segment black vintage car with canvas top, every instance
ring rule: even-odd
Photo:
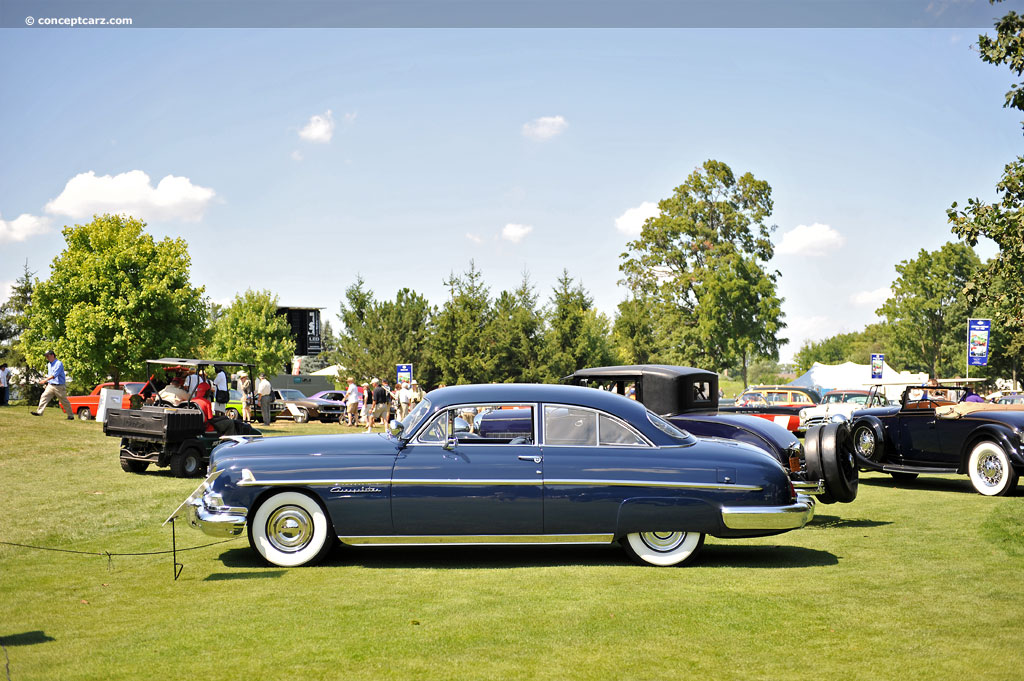
[[[823,503],[854,501],[858,491],[857,470],[853,464],[852,447],[845,424],[833,423],[808,432],[807,447],[787,428],[758,416],[719,412],[718,395],[718,375],[714,372],[690,367],[651,364],[585,368],[563,378],[564,382],[629,394],[653,411],[698,437],[729,439],[751,444],[764,450],[784,466],[799,491],[814,495]]]
[[[965,388],[927,386],[908,386],[899,405],[857,411],[851,423],[856,463],[861,469],[887,472],[898,481],[909,482],[921,474],[954,473],[968,475],[974,488],[983,495],[993,496],[1011,494],[1024,468],[1021,434],[1024,424],[1024,406],[965,401],[968,394]]]

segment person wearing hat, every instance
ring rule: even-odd
[[[188,401],[189,395],[187,391],[182,387],[183,383],[183,379],[179,377],[175,377],[171,379],[170,383],[159,392],[158,397],[162,400],[169,403],[173,406],[177,406],[184,402]]]
[[[64,367],[61,361],[57,359],[54,351],[48,350],[45,354],[48,363],[46,375],[37,382],[46,386],[40,399],[37,410],[29,413],[35,416],[40,416],[53,398],[57,398],[66,413],[68,420],[74,420],[72,409],[66,390],[66,376]]]
[[[215,375],[210,393],[214,413],[224,415],[226,412],[226,405],[230,397],[228,389],[228,378],[223,366],[219,365],[215,365]]]
[[[242,394],[242,419],[245,423],[249,423],[253,420],[252,415],[252,410],[254,395],[253,385],[246,370],[240,370],[237,375],[237,385],[238,389]]]
[[[410,408],[414,408],[419,402],[421,402],[424,396],[424,392],[420,387],[416,379],[412,379],[410,386],[411,395],[410,402]]]
[[[270,425],[272,416],[272,388],[270,383],[267,379],[265,373],[260,373],[256,388],[256,394],[259,401],[263,425]]]

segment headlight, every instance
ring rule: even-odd
[[[799,418],[801,422],[805,421],[807,418],[807,414],[808,410],[807,408],[803,408],[798,412]]]
[[[833,423],[841,423],[846,421],[847,417],[841,413],[837,413],[832,416],[830,420]]]

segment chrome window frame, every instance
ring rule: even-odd
[[[531,446],[539,446],[538,427],[539,402],[512,402],[499,400],[497,401],[490,401],[459,403],[436,407],[437,414],[429,414],[423,420],[423,424],[409,442],[421,446],[436,446],[440,447],[445,445],[446,441],[422,441],[421,437],[432,423],[433,423],[443,414],[472,406],[517,407],[531,407],[532,413],[533,443],[512,445],[524,447]],[[479,445],[510,446],[510,443],[500,444],[492,442],[481,442]],[[472,440],[460,440],[458,444],[472,445]]]
[[[559,403],[543,403],[544,411],[549,407],[562,408],[568,408],[592,412],[595,416],[595,436],[596,444],[566,444],[548,443],[547,438],[546,423],[543,435],[543,446],[551,447],[605,448],[614,447],[633,448],[638,449],[657,448],[653,442],[631,424],[618,416],[602,410],[584,406]],[[639,437],[645,444],[602,443],[600,439],[600,422],[599,417],[603,415],[608,417],[622,425]]]

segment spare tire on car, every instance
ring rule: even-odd
[[[852,502],[857,496],[859,485],[858,473],[853,454],[853,444],[848,423],[831,423],[809,430],[805,439],[805,456],[808,476],[825,480],[825,494],[818,496],[819,500],[825,503],[838,502],[845,503]]]

